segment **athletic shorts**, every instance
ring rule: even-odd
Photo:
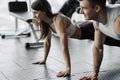
[[[94,40],[94,28],[92,23],[90,22],[85,22],[81,24],[80,23],[81,35],[81,39],[89,39]]]

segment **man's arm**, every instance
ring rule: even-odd
[[[120,16],[118,16],[117,19],[116,19],[114,24],[115,28],[115,32],[119,35],[120,35]]]
[[[93,37],[95,37],[93,49],[93,76],[96,77],[98,76],[99,71],[103,57],[103,45],[105,40],[105,36],[100,30],[95,27],[95,36]]]

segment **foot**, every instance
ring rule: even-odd
[[[43,60],[41,61],[33,62],[33,64],[45,64],[45,61]]]
[[[79,80],[98,80],[97,77],[93,76],[95,75],[92,75],[88,76],[83,76],[78,79]]]
[[[57,77],[65,77],[70,76],[70,71],[60,71],[59,73],[58,71]]]

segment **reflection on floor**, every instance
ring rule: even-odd
[[[28,38],[12,39],[0,39],[0,80],[78,80],[79,77],[83,75],[91,73],[92,69],[92,48],[93,42],[88,40],[83,40],[69,39],[69,47],[71,59],[72,73],[71,77],[64,77],[60,78],[56,77],[56,73],[61,70],[65,70],[65,66],[63,56],[59,43],[59,38],[53,36],[52,39],[52,43],[50,52],[46,65],[33,65],[32,62],[37,61],[43,58],[43,48],[34,49],[26,50],[25,47],[25,43],[28,42],[33,41],[32,37]],[[120,47],[111,46],[107,46],[105,45],[104,53],[104,57],[102,65],[100,71],[99,80],[120,80]]]

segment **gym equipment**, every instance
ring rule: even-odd
[[[25,1],[19,1],[15,0],[17,1],[12,1],[8,3],[8,6],[9,12],[20,12],[18,13],[27,12],[28,11],[27,2]],[[18,24],[18,20],[15,16],[15,22],[16,30],[15,34],[1,34],[1,38],[3,39],[8,38],[15,38],[26,37],[30,37],[31,35],[29,31],[28,33],[28,30],[29,28],[22,30],[17,30]]]
[[[17,38],[26,37],[30,37],[31,35],[31,33],[21,33],[23,34],[15,35],[1,35],[2,40],[3,39],[8,38]]]
[[[39,48],[44,46],[44,42],[38,42],[34,43],[26,43],[26,47],[25,45],[26,49],[30,49]]]
[[[27,18],[26,23],[27,21],[30,26],[32,31],[35,38],[36,42],[32,43],[26,43],[25,48],[27,49],[31,49],[40,48],[44,46],[44,42],[41,42],[37,41],[38,39],[36,34],[32,23],[32,19],[28,19]]]
[[[64,4],[59,11],[60,12],[67,16],[67,17],[71,18],[72,14],[73,14],[77,7],[79,7],[79,2],[76,0],[67,0]]]

